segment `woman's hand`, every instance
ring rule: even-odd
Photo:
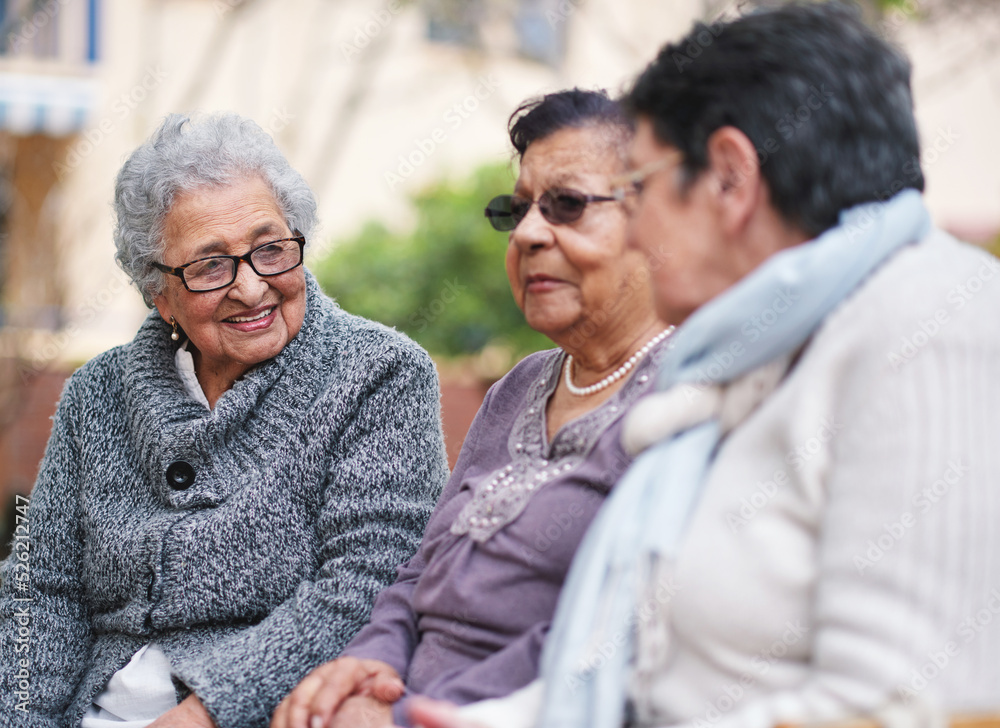
[[[271,728],[316,728],[339,725],[330,721],[349,697],[358,696],[369,698],[373,701],[386,704],[386,722],[382,725],[391,725],[391,717],[387,707],[404,695],[405,687],[397,672],[389,664],[376,660],[362,660],[351,657],[342,657],[314,668],[279,705],[272,717]]]
[[[175,707],[165,713],[148,726],[148,728],[216,728],[214,721],[196,695],[192,694]]]
[[[483,728],[480,724],[474,723],[462,718],[454,705],[445,701],[437,701],[419,697],[415,697],[407,702],[407,710],[411,724],[425,728]]]
[[[393,724],[392,710],[390,704],[367,696],[354,696],[345,700],[337,711],[330,724],[330,728],[390,728]]]

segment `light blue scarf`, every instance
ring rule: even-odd
[[[619,728],[623,725],[629,676],[635,657],[635,623],[641,616],[638,602],[655,563],[675,557],[721,436],[718,420],[709,420],[661,441],[640,456],[613,490],[584,539],[569,572],[544,649],[541,670],[546,689],[537,728]],[[837,226],[814,240],[779,252],[766,260],[754,272],[696,311],[674,334],[672,348],[661,370],[658,388],[663,391],[678,385],[728,382],[797,349],[812,335],[829,313],[901,246],[921,240],[931,228],[929,218],[918,192],[908,189],[886,202],[862,205],[843,212]],[[730,356],[733,343],[742,344],[744,354]]]

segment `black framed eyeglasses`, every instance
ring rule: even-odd
[[[235,281],[240,262],[246,262],[257,275],[263,277],[276,276],[302,265],[305,236],[294,237],[267,242],[256,247],[243,255],[221,255],[202,258],[175,268],[154,262],[153,266],[162,271],[179,277],[187,290],[191,292],[209,292],[229,286]]]
[[[550,224],[569,224],[579,219],[589,203],[612,201],[623,201],[624,195],[616,191],[612,196],[590,195],[571,189],[559,188],[545,191],[537,200],[540,212]],[[495,230],[502,231],[511,231],[525,218],[535,201],[531,199],[514,195],[499,195],[491,200],[485,209],[485,215]]]

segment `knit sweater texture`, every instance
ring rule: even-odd
[[[108,679],[144,644],[155,641],[170,659],[180,698],[193,690],[220,728],[266,726],[277,703],[315,666],[335,657],[367,619],[376,594],[394,580],[395,567],[413,555],[435,501],[448,474],[439,415],[439,392],[435,370],[427,354],[402,334],[342,311],[307,273],[307,311],[300,333],[274,358],[254,367],[220,398],[211,413],[187,395],[175,369],[170,328],[153,312],[131,342],[96,357],[68,379],[54,419],[52,433],[23,522],[20,542],[0,572],[0,712],[4,725],[75,726]],[[179,461],[191,465],[195,480],[182,490],[172,486],[166,473]]]

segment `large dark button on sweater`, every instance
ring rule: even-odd
[[[191,486],[195,480],[195,472],[193,467],[188,463],[184,461],[176,461],[169,465],[166,471],[166,477],[169,486],[177,490],[185,490]]]

